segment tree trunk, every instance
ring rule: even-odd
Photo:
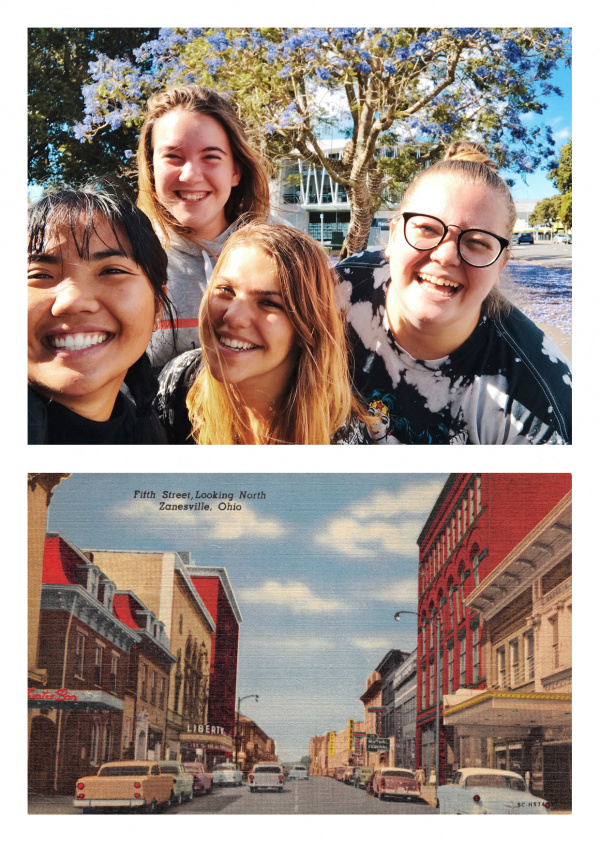
[[[372,223],[376,209],[371,191],[365,173],[354,187],[346,189],[350,205],[351,217],[348,232],[339,255],[339,260],[365,249],[367,245]]]

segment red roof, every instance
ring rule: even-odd
[[[79,554],[59,536],[50,536],[45,539],[43,570],[42,580],[44,584],[74,584],[85,585],[84,571],[79,569],[78,565],[90,565],[90,561],[81,554]]]
[[[139,623],[136,617],[136,612],[143,606],[129,593],[115,592],[113,599],[113,613],[119,620],[132,629],[142,629],[143,627]]]

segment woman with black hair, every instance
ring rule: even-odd
[[[145,351],[154,327],[163,316],[170,320],[173,316],[166,292],[167,257],[146,215],[127,198],[111,189],[84,188],[76,191],[66,190],[50,194],[28,208],[28,335],[29,443],[74,444],[110,444],[165,443],[164,433],[151,407],[158,386]],[[128,392],[120,390],[125,382]]]

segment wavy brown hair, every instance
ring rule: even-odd
[[[287,391],[272,414],[268,429],[261,442],[287,444],[329,444],[334,434],[354,411],[361,419],[365,417],[351,390],[344,322],[336,307],[337,277],[323,248],[309,236],[290,226],[251,222],[233,233],[225,244],[200,307],[199,324],[205,363],[188,394],[187,403],[194,441],[203,444],[257,443],[239,410],[243,402],[234,384],[216,381],[207,363],[206,348],[214,349],[219,357],[218,339],[209,317],[209,301],[225,262],[238,247],[249,245],[260,249],[272,260],[280,283],[284,308],[295,332],[300,351],[298,361]]]
[[[250,219],[266,219],[269,212],[269,168],[263,157],[251,147],[246,137],[244,126],[231,104],[215,91],[198,84],[169,88],[150,97],[147,104],[147,114],[141,130],[137,154],[138,170],[138,205],[161,231],[168,247],[170,231],[188,237],[192,231],[178,222],[159,201],[156,192],[153,163],[153,128],[157,120],[173,109],[181,108],[196,114],[208,115],[217,121],[226,132],[234,160],[240,166],[241,176],[238,185],[233,187],[224,210],[229,225],[241,215],[245,215]]]

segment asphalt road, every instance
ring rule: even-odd
[[[380,801],[360,790],[326,777],[312,777],[307,781],[285,781],[283,792],[273,791],[261,791],[251,794],[247,786],[214,788],[211,794],[197,797],[186,803],[161,811],[161,816],[200,814],[216,815],[221,814],[299,815],[306,814],[364,814],[390,815],[407,814],[411,815],[438,814],[425,800],[410,802],[392,800]],[[29,800],[29,814],[62,814],[82,816],[82,811],[73,809],[72,797],[62,796],[50,797],[32,796]],[[94,818],[86,817],[88,821]]]
[[[572,244],[555,244],[551,242],[540,242],[532,245],[528,244],[521,245],[513,244],[510,251],[511,259],[520,260],[526,260],[549,266],[571,266],[572,258]]]

